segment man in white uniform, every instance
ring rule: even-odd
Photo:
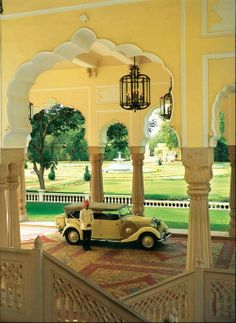
[[[93,217],[93,211],[89,209],[89,201],[87,200],[85,200],[83,204],[84,206],[84,207],[80,212],[80,222],[81,228],[83,232],[83,247],[84,251],[91,250],[90,244],[91,238],[92,229]]]

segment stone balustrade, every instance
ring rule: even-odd
[[[155,285],[118,300],[78,273],[42,250],[42,242],[38,236],[32,250],[9,248],[0,248],[1,255],[0,264],[1,289],[0,302],[1,321],[22,322],[112,322],[161,322],[165,320],[173,322],[235,322],[235,273],[224,270],[207,269],[200,267],[165,280]]]
[[[26,202],[39,202],[62,203],[78,203],[82,202],[86,197],[87,199],[88,194],[64,193],[50,193],[43,191],[45,192],[26,192]],[[190,202],[187,200],[144,200],[144,206],[149,207],[172,208],[189,208]],[[104,195],[104,203],[122,203],[132,205],[132,200],[131,196],[125,195]],[[229,202],[209,202],[209,209],[214,210],[229,210]]]

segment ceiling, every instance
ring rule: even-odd
[[[133,63],[133,57],[128,57],[120,51],[114,48],[110,48],[104,44],[99,42],[95,42],[88,53],[83,53],[74,58],[71,62],[67,61],[58,62],[54,65],[53,69],[66,69],[83,68],[87,68],[96,69],[100,67],[107,66],[130,65],[134,64]],[[151,61],[150,59],[144,56],[136,56],[136,63],[141,64],[150,63]]]

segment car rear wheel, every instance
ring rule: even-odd
[[[80,235],[78,231],[74,228],[70,228],[66,230],[65,234],[65,238],[68,243],[72,245],[76,245],[79,244],[80,239]]]
[[[157,238],[151,233],[144,233],[140,236],[139,240],[141,247],[146,250],[154,250],[156,248],[157,244]]]

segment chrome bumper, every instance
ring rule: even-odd
[[[165,241],[170,238],[171,234],[171,232],[167,232],[169,233],[165,233],[163,237],[159,240],[157,241],[163,242],[161,241]]]

